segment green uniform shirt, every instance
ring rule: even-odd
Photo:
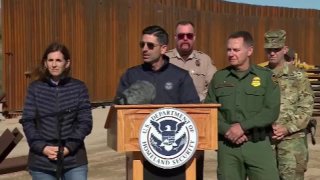
[[[305,129],[312,115],[314,102],[313,91],[311,88],[310,82],[306,74],[303,70],[299,69],[292,65],[285,63],[283,67],[274,69],[272,70],[279,85],[281,94],[281,101],[280,114],[278,118],[275,123],[280,124],[286,127],[290,134],[284,138],[287,139],[291,139],[297,137],[305,137],[305,132],[300,130]]]
[[[230,66],[215,73],[215,74],[210,84],[208,94],[205,100],[206,103],[217,103],[221,104],[218,116],[218,133],[224,135],[231,125],[238,122],[245,131],[255,127],[260,128],[270,125],[278,118],[280,107],[280,94],[279,87],[273,80],[272,73],[268,68],[259,67],[255,65],[251,65],[249,69],[245,74],[241,73],[241,78],[237,75],[238,73]]]

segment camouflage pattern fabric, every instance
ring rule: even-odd
[[[310,83],[305,72],[286,62],[282,68],[272,69],[275,75],[274,77],[277,81],[279,85],[281,94],[281,103],[279,116],[275,123],[280,124],[286,127],[289,133],[282,141],[276,143],[276,154],[281,180],[303,180],[304,172],[307,167],[307,156],[308,152],[305,143],[305,129],[311,117],[313,109],[314,99],[313,101],[314,95]]]
[[[286,127],[290,134],[283,139],[291,139],[297,137],[304,137],[305,133],[304,129],[306,128],[309,121],[311,117],[313,111],[314,97],[312,88],[306,74],[303,70],[299,69],[292,65],[285,63],[281,69],[273,69],[274,74],[277,81],[279,85],[281,94],[281,100],[280,113],[278,118],[275,123],[280,124]]]
[[[265,36],[265,41],[264,48],[281,48],[285,46],[286,36],[286,31],[280,29],[278,30],[271,30],[265,33],[264,38]]]
[[[307,158],[308,152],[307,147],[306,147],[304,138],[296,138],[292,139],[289,139],[281,141],[277,144],[276,145],[277,159],[278,163],[278,167],[281,179],[282,180],[303,180],[304,178],[304,172],[306,171],[307,167]]]

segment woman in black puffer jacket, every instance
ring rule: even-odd
[[[83,82],[69,76],[70,68],[70,57],[68,49],[62,44],[56,43],[51,43],[44,53],[39,70],[39,77],[29,85],[25,102],[21,123],[30,148],[28,162],[28,167],[33,180],[53,180],[60,178],[67,180],[87,180],[88,165],[87,155],[84,143],[84,139],[92,131],[92,120],[91,107],[87,88]]]

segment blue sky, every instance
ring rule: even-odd
[[[269,6],[285,7],[294,8],[311,9],[315,9],[320,10],[320,0],[225,0],[225,1],[242,3],[258,5]],[[0,9],[1,7],[1,2],[0,4]]]
[[[242,3],[258,5],[269,6],[285,7],[294,8],[311,9],[315,9],[320,10],[320,0],[225,0],[225,1]]]

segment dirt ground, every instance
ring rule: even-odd
[[[106,138],[106,129],[102,128],[104,127],[105,120],[108,113],[108,108],[105,109],[101,108],[93,109],[94,125],[93,130],[91,134],[87,137],[86,142],[86,146],[88,151],[89,165],[89,180],[125,180],[125,154],[118,153],[111,149],[107,147]],[[315,146],[309,143],[310,160],[308,165],[308,169],[305,180],[319,180],[320,178],[320,132],[317,132],[317,141],[319,144],[315,145]],[[215,151],[205,151],[205,165],[204,180],[216,180],[216,155]],[[27,180],[31,179],[27,171],[21,171],[17,172],[8,174],[0,175],[0,180]],[[9,155],[9,157],[15,157],[23,155],[27,155],[28,148],[25,137]],[[21,130],[21,126],[18,122],[18,118],[13,119],[9,119],[0,121],[0,135],[7,127],[11,130],[17,126]]]

